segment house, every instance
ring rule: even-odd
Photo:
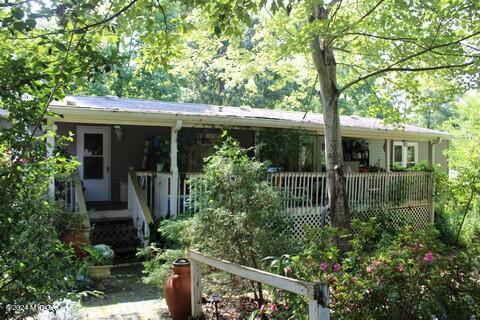
[[[324,164],[324,125],[322,114],[185,103],[176,103],[136,99],[125,99],[111,96],[101,97],[67,96],[64,100],[52,103],[49,108],[60,116],[48,119],[48,124],[61,135],[75,134],[74,141],[63,151],[76,156],[80,162],[79,177],[67,187],[63,187],[61,196],[77,211],[90,210],[90,221],[97,226],[93,233],[94,242],[110,242],[114,234],[133,232],[141,243],[146,244],[149,239],[149,225],[157,219],[174,216],[189,210],[196,210],[189,184],[193,177],[199,177],[204,157],[210,154],[222,131],[227,130],[243,147],[264,146],[254,150],[258,158],[272,160],[272,171],[269,180],[285,192],[285,209],[297,218],[298,236],[302,232],[300,226],[305,223],[316,225],[322,224],[322,211],[326,204]],[[347,183],[347,193],[352,211],[359,216],[374,214],[389,209],[400,223],[407,215],[420,227],[433,219],[433,177],[431,172],[392,172],[393,165],[408,167],[424,161],[447,172],[448,162],[444,152],[448,147],[449,135],[444,132],[407,125],[400,128],[383,124],[381,120],[354,116],[341,116],[342,135]],[[121,250],[122,244],[116,243],[115,247]]]

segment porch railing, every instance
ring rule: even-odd
[[[147,203],[150,212],[154,212],[154,200],[155,196],[154,192],[155,180],[155,172],[151,171],[135,171],[141,190],[142,189],[143,193],[142,193]]]
[[[345,175],[347,196],[350,210],[354,218],[366,219],[375,215],[388,214],[390,219],[395,225],[400,225],[410,219],[415,228],[420,228],[433,221],[433,198],[434,178],[432,172],[384,172],[382,173],[351,173]],[[330,223],[330,217],[324,214],[328,200],[327,191],[326,174],[319,172],[308,173],[302,172],[283,172],[270,174],[268,178],[269,183],[279,188],[284,196],[284,210],[294,217],[298,237],[302,235],[302,225],[320,226]],[[147,174],[143,173],[137,173],[144,191],[151,192],[144,195],[145,201],[149,201],[157,218],[164,218],[172,215],[170,211],[170,202],[173,198],[171,187],[172,175],[168,173]],[[177,194],[177,214],[188,212],[196,212],[200,210],[200,203],[196,201],[206,190],[201,182],[202,174],[198,173],[180,173]]]
[[[144,246],[148,245],[150,238],[150,228],[149,224],[153,224],[153,219],[147,203],[146,195],[144,193],[141,187],[135,171],[131,169],[128,174],[128,208],[132,217],[134,225],[137,231],[137,235],[141,242]]]
[[[383,173],[356,173],[346,174],[346,189],[349,207],[354,218],[366,220],[370,217],[381,215],[387,219],[394,225],[400,226],[406,222],[411,222],[416,230],[425,227],[428,223],[433,221],[433,198],[434,178],[432,172],[385,172]],[[284,208],[287,213],[294,217],[294,232],[296,236],[302,237],[304,233],[304,225],[322,227],[325,223],[330,224],[330,218],[326,210],[328,198],[327,193],[326,173],[281,172],[269,175],[268,180],[271,184],[279,188],[284,196]],[[186,174],[180,190],[180,197],[187,206],[184,211],[196,212],[200,209],[199,204],[194,201],[200,196],[194,192],[206,192],[198,187],[192,188],[193,184],[201,182],[201,174]]]
[[[356,173],[346,174],[346,189],[349,205],[352,211],[360,211],[374,208],[420,206],[431,204],[433,193],[433,174],[429,172],[385,172],[383,173]],[[284,208],[289,209],[294,209],[299,213],[315,207],[323,207],[327,205],[326,173],[286,172],[269,174],[268,180],[271,184],[281,189],[284,196]],[[185,174],[181,184],[180,197],[188,200],[182,201],[188,205],[183,209],[188,209],[189,199],[197,197],[193,192],[191,185],[195,179],[201,178],[201,174]]]
[[[83,226],[87,231],[85,232],[85,236],[88,240],[90,237],[90,224],[87,207],[84,196],[83,187],[77,172],[74,175],[66,179],[58,179],[59,183],[63,187],[57,189],[58,195],[57,200],[62,199],[65,204],[67,209],[83,216]]]

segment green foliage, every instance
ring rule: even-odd
[[[457,116],[446,124],[446,128],[453,136],[448,151],[449,167],[452,173],[450,178],[439,184],[443,194],[439,199],[441,201],[438,210],[441,215],[438,222],[443,224],[442,230],[445,230],[446,237],[454,238],[454,242],[461,242],[467,245],[475,241],[478,235],[480,215],[480,154],[478,146],[480,145],[480,106],[478,98],[479,93],[471,92],[459,102],[455,111]]]
[[[238,142],[229,137],[224,137],[224,144],[218,148],[215,154],[206,160],[202,179],[193,185],[201,190],[199,201],[201,210],[195,216],[192,232],[194,237],[192,245],[213,256],[256,268],[260,268],[260,259],[265,256],[278,254],[282,252],[289,252],[295,248],[295,241],[290,231],[291,222],[282,209],[282,200],[281,193],[266,181],[267,165],[254,159],[249,158],[246,150],[240,148]],[[260,303],[263,299],[260,284],[255,290],[256,298]]]
[[[170,248],[174,249],[187,248],[191,246],[193,242],[192,226],[193,222],[193,215],[189,214],[184,214],[171,219],[166,219],[161,221],[158,230],[160,236],[161,242],[162,247]]]
[[[140,256],[145,257],[144,268],[144,276],[141,280],[145,283],[155,285],[161,292],[165,284],[165,282],[172,273],[172,265],[175,260],[185,256],[185,249],[164,249],[157,247],[154,243],[152,245],[143,249],[139,253]]]
[[[344,257],[339,257],[337,248],[332,241],[337,230],[326,228],[306,238],[306,248],[297,255],[272,261],[270,269],[284,275],[309,281],[329,283],[331,292],[331,307],[337,319],[463,319],[469,319],[473,316],[478,317],[480,310],[476,302],[480,297],[479,267],[480,263],[478,246],[461,251],[443,245],[438,236],[438,231],[433,227],[415,232],[409,227],[400,228],[395,235],[385,234],[374,217],[370,222],[355,222],[355,228],[358,232],[351,242],[351,250],[345,253]],[[290,319],[306,319],[306,301],[290,294],[276,295],[275,304],[290,306]]]
[[[429,172],[434,171],[435,168],[432,168],[432,167],[428,162],[424,160],[414,165],[409,167],[405,167],[400,164],[396,163],[395,162],[392,166],[392,171],[398,171],[402,172],[407,171],[425,171]]]
[[[197,194],[202,195],[199,199],[201,211],[195,216],[194,233],[194,243],[215,256],[223,258],[253,267],[258,267],[258,258],[291,249],[292,240],[289,231],[290,222],[287,216],[283,213],[281,193],[273,187],[266,181],[267,165],[248,157],[247,150],[240,149],[238,142],[226,136],[223,146],[219,147],[214,155],[206,160],[202,180],[194,186],[206,191]],[[275,238],[275,246],[270,243]]]
[[[55,227],[58,233],[60,238],[71,232],[74,233],[85,233],[90,231],[85,225],[85,219],[88,219],[88,217],[84,215],[77,213],[70,212],[65,209],[60,211],[54,222]],[[63,204],[59,203],[60,207]]]
[[[0,275],[0,303],[24,305],[37,304],[48,304],[63,299],[75,285],[76,266],[70,249],[59,242],[58,237],[64,230],[57,229],[59,219],[63,217],[63,207],[47,197],[50,176],[62,177],[69,176],[77,164],[56,149],[51,158],[47,157],[47,139],[55,136],[54,128],[44,123],[46,117],[55,118],[46,108],[52,99],[63,98],[65,84],[87,75],[96,67],[101,68],[105,62],[94,48],[100,38],[99,34],[87,33],[101,27],[87,26],[104,18],[103,14],[95,10],[95,3],[85,1],[81,3],[66,1],[55,2],[33,1],[15,1],[0,6],[0,107],[9,125],[0,127]],[[6,314],[5,318],[22,318],[33,313],[30,309],[14,314]],[[65,140],[56,138],[60,146]]]
[[[140,250],[137,254],[145,259],[144,266],[144,272],[145,276],[141,279],[144,283],[156,285],[161,290],[163,290],[164,284],[171,272],[171,268],[172,264],[175,260],[186,256],[186,249],[193,245],[193,215],[182,215],[172,219],[167,219],[162,221],[158,229],[159,237],[158,243],[153,243],[149,246]]]
[[[103,244],[99,244],[92,246],[86,246],[82,248],[87,254],[87,262],[94,266],[107,266],[112,264],[114,253],[110,246]]]

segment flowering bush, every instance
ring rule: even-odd
[[[351,242],[351,250],[341,258],[337,249],[333,244],[333,235],[339,231],[329,228],[308,233],[306,250],[295,256],[285,256],[272,260],[269,267],[271,271],[304,280],[329,283],[331,295],[331,309],[337,319],[467,319],[480,316],[480,284],[479,271],[480,261],[478,248],[470,248],[463,251],[445,246],[438,240],[438,231],[432,227],[422,231],[415,232],[409,227],[402,228],[395,234],[383,234],[373,218],[369,223],[355,221],[355,227],[358,232]],[[305,319],[307,314],[305,301],[295,295],[276,291],[274,299],[278,303],[290,307],[290,319]]]

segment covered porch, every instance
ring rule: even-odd
[[[271,162],[269,182],[281,189],[285,196],[284,207],[287,213],[295,216],[297,236],[302,236],[302,225],[320,226],[330,222],[325,209],[327,202],[323,135],[313,132],[260,128],[246,128],[184,127],[182,121],[177,121],[173,126],[112,125],[85,123],[57,123],[57,132],[62,135],[74,132],[74,140],[62,151],[77,156],[80,162],[79,173],[75,184],[71,184],[66,199],[72,208],[88,211],[91,224],[95,226],[92,237],[95,242],[107,243],[112,234],[120,234],[122,239],[115,246],[131,249],[132,245],[146,245],[150,239],[150,226],[155,221],[176,216],[188,212],[197,212],[200,208],[194,199],[199,195],[193,193],[191,185],[201,180],[202,160],[214,152],[214,146],[218,144],[223,130],[228,129],[228,133],[240,142],[241,146],[251,150],[251,155]],[[390,211],[399,223],[410,217],[418,228],[433,220],[433,175],[428,172],[390,172],[397,151],[394,140],[368,137],[344,137],[343,141],[348,199],[353,216],[363,218],[386,211]],[[418,149],[418,144],[424,143],[427,151],[430,144],[426,142],[402,142],[401,147],[408,150],[409,144],[416,146],[411,153],[415,161],[430,160],[429,153]]]
[[[103,225],[111,236],[121,230],[131,245],[146,245],[150,240],[150,226],[155,221],[199,210],[190,184],[200,180],[204,158],[212,154],[224,129],[256,158],[272,162],[268,180],[285,193],[284,210],[296,218],[298,231],[303,224],[316,225],[327,223],[329,218],[324,209],[326,204],[323,118],[320,114],[234,107],[216,106],[111,97],[68,97],[62,102],[56,102],[49,108],[62,116],[46,120],[62,135],[73,135],[72,142],[57,151],[76,156],[80,163],[78,177],[56,194],[54,178],[51,184],[51,197],[64,198],[72,209],[89,214],[93,227],[93,238],[106,243],[109,237],[99,231]],[[394,165],[406,168],[424,160],[431,165],[438,163],[446,170],[448,165],[441,151],[448,146],[448,133],[406,125],[402,130],[382,123],[379,119],[341,116],[343,153],[349,202],[354,214],[363,217],[385,211],[393,212],[401,222],[408,214],[420,227],[433,218],[433,178],[430,172],[390,172]],[[52,153],[54,144],[51,136],[48,145]]]

